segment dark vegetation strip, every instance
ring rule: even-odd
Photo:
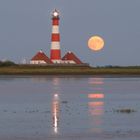
[[[59,65],[55,66],[55,65],[42,66],[36,65],[18,65],[12,62],[8,61],[6,62],[0,62],[0,75],[139,75],[140,77],[140,66],[121,67],[117,66],[105,67],[91,67],[87,65],[88,66],[72,66],[64,65],[66,66]]]
[[[128,108],[124,108],[126,109],[120,109],[114,110],[114,112],[121,113],[129,113],[127,114],[131,113],[136,112],[136,110]]]

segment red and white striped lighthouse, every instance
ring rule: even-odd
[[[53,63],[61,63],[62,59],[61,61],[61,55],[60,44],[60,40],[59,25],[59,12],[55,9],[52,14],[52,31],[51,42],[52,40],[51,45],[50,58]]]

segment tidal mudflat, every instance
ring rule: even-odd
[[[39,76],[0,76],[0,139],[5,140],[51,140],[55,139],[62,140],[102,140],[106,139],[117,140],[139,140],[140,138],[140,120],[139,122],[140,114],[140,78],[132,77],[122,77],[118,78],[97,76]]]

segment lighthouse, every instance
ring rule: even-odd
[[[75,55],[76,54],[70,51],[68,52],[61,58],[61,52],[60,43],[60,39],[59,24],[60,16],[59,12],[55,9],[52,13],[52,28],[51,41],[50,58],[48,57],[47,56],[42,50],[37,53],[30,61],[30,64],[41,65],[52,65],[56,66],[56,64],[60,64],[61,66],[70,65],[72,66],[75,65],[79,66],[84,65],[86,66],[87,64],[84,63]]]
[[[60,63],[62,62],[61,57],[60,43],[60,39],[59,26],[59,12],[55,9],[52,13],[52,28],[51,43],[50,58],[53,63]]]

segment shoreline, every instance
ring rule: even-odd
[[[88,76],[106,76],[104,77],[112,76],[131,77],[129,76],[136,77],[140,77],[140,68],[135,67],[133,68],[129,67],[111,68],[100,68],[86,67],[81,66],[77,67],[58,67],[39,66],[26,66],[22,65],[24,66],[14,66],[0,67],[0,75],[61,75],[68,75],[72,76],[72,75],[76,76],[77,75],[86,76],[90,75]]]

